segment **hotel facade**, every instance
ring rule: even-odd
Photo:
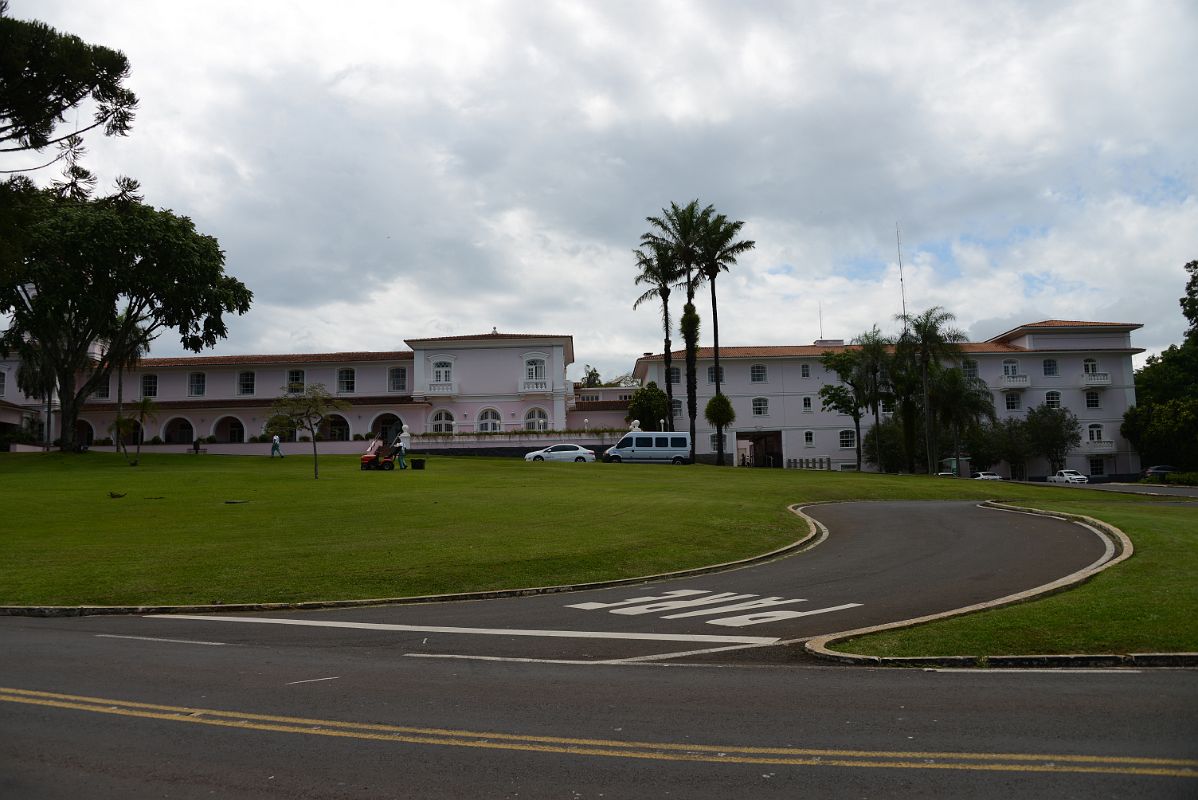
[[[602,449],[628,429],[627,404],[635,387],[584,388],[567,379],[567,368],[574,362],[573,339],[568,335],[492,333],[406,340],[408,351],[147,358],[121,376],[125,416],[144,397],[156,407],[142,434],[144,442],[161,441],[166,450],[186,450],[199,438],[207,452],[255,453],[273,401],[291,387],[320,384],[349,407],[328,417],[321,431],[321,452],[357,452],[362,438],[393,437],[404,424],[415,435],[414,447],[429,452],[523,452],[561,438]],[[1135,403],[1132,334],[1139,324],[1049,320],[1018,327],[984,342],[964,344],[964,369],[984,381],[993,393],[998,417],[1020,416],[1039,404],[1071,409],[1082,424],[1082,443],[1069,455],[1067,466],[1092,476],[1131,475],[1140,469],[1139,457],[1118,432],[1124,412]],[[725,448],[737,465],[855,469],[856,434],[850,417],[821,409],[819,388],[838,379],[819,362],[823,353],[847,348],[841,340],[823,340],[811,345],[720,348],[721,388],[737,412]],[[17,392],[15,360],[0,361],[0,430],[45,425],[47,403]],[[76,440],[94,447],[108,437],[117,413],[117,375],[84,403],[76,425]],[[716,385],[713,352],[707,347],[699,350],[697,454],[701,460],[715,459],[715,432],[700,416]],[[677,365],[667,377],[662,354],[645,353],[634,365],[633,376],[641,383],[673,384],[675,428],[685,430],[684,385]],[[1026,466],[1029,477],[1045,476],[1049,465],[1035,460]],[[52,437],[58,425],[55,403],[49,403],[49,423]],[[682,364],[682,352],[673,355],[674,364]],[[873,421],[862,419],[863,435]]]

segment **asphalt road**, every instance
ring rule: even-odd
[[[1103,557],[1102,540],[1080,526],[1050,519],[980,510],[964,503],[822,505],[811,512],[830,529],[829,539],[801,555],[746,569],[653,585],[515,599],[244,617],[257,620],[114,617],[0,619],[0,798],[154,797],[699,797],[894,797],[1194,797],[1198,789],[1198,671],[968,671],[878,670],[776,663],[790,640],[1003,596],[1060,577]]]

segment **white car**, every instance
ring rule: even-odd
[[[975,472],[971,477],[975,480],[992,480],[999,481],[1003,480],[1001,476],[996,473],[987,471],[983,471],[979,472]]]
[[[1068,469],[1058,470],[1055,474],[1048,477],[1047,481],[1051,483],[1084,484],[1088,484],[1088,478],[1075,470]]]
[[[527,453],[524,457],[526,461],[557,461],[580,462],[594,462],[596,458],[595,452],[575,444],[556,444],[545,448]]]

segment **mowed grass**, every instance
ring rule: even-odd
[[[789,471],[597,464],[528,464],[516,459],[431,458],[425,471],[361,473],[355,456],[322,456],[320,481],[312,480],[311,457],[295,450],[287,459],[147,454],[136,469],[112,454],[0,454],[0,498],[4,519],[0,540],[0,605],[114,605],[276,602],[392,597],[560,584],[636,576],[721,562],[766,552],[799,539],[807,528],[786,506],[827,500],[996,499],[1098,517],[1124,529],[1138,548],[1134,558],[1075,590],[1029,604],[852,642],[844,649],[878,654],[911,655],[1198,650],[1198,505],[1073,489],[928,478]]]

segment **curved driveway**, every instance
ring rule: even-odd
[[[1086,527],[1058,519],[981,508],[971,502],[878,502],[810,506],[806,511],[829,529],[828,539],[803,553],[727,572],[607,589],[503,599],[248,615],[176,615],[142,618],[91,618],[86,625],[116,634],[209,639],[232,643],[315,643],[319,646],[383,646],[406,656],[603,661],[711,657],[736,651],[736,658],[778,659],[778,643],[947,611],[1033,589],[1091,565],[1108,555],[1107,540]]]

